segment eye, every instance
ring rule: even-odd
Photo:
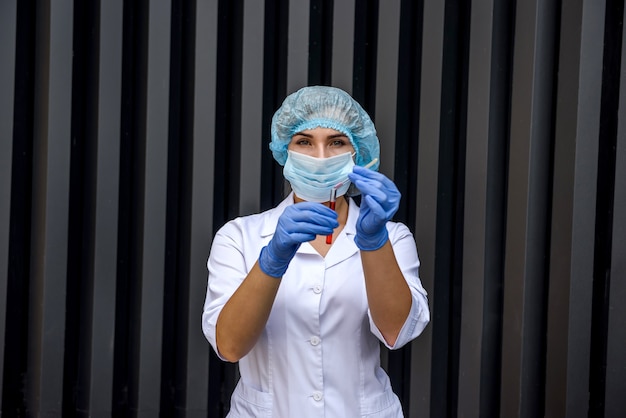
[[[311,142],[309,138],[305,136],[294,136],[292,139],[291,144],[299,146],[307,146],[311,145]]]
[[[354,148],[348,137],[345,135],[333,135],[327,137],[325,146],[330,154],[331,155],[335,155],[343,153],[350,151],[354,151]]]

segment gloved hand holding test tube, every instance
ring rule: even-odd
[[[345,184],[348,180],[344,180],[346,181],[341,182],[334,186],[331,190],[329,204],[330,209],[335,210],[336,204],[336,198],[337,190]],[[368,169],[378,162],[378,158],[374,158],[374,159],[364,166],[364,168]],[[326,244],[332,244],[332,234],[326,236]]]

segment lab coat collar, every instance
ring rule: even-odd
[[[262,237],[272,236],[275,232],[279,217],[288,206],[294,204],[293,193],[292,191],[279,205],[272,209],[266,212],[266,214],[261,232]]]

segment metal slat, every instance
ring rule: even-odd
[[[470,9],[468,3],[457,1],[446,1],[444,10],[441,99],[439,144],[436,203],[437,207],[435,257],[435,278],[433,296],[433,342],[432,368],[438,372],[431,375],[431,416],[448,416],[456,410],[458,386],[458,367],[460,340],[460,319],[462,279],[463,195],[465,168],[467,103],[467,81],[469,62]]]
[[[437,182],[432,179],[437,179],[438,165],[442,76],[442,66],[445,2],[425,2],[423,12],[423,33],[428,35],[423,37],[421,64],[421,95],[420,100],[418,169],[416,209],[416,224],[415,235],[420,261],[420,277],[423,285],[428,294],[432,322],[434,286],[437,205],[432,202],[437,202]],[[431,416],[431,385],[433,341],[432,335],[433,323],[431,322],[420,337],[411,344],[411,403],[409,409],[411,417]]]
[[[512,104],[510,152],[506,248],[505,263],[501,416],[531,417],[541,413],[544,397],[543,388],[543,355],[542,350],[545,328],[544,320],[547,276],[544,261],[548,248],[547,228],[549,219],[550,149],[552,132],[551,119],[547,116],[551,115],[553,90],[554,24],[555,5],[552,1],[517,2]]]
[[[263,72],[258,69],[263,69],[264,1],[250,0],[244,2],[244,17],[242,85],[241,136],[241,164],[239,210],[240,215],[244,215],[259,212],[260,204],[261,177],[261,148],[269,146],[269,138],[263,138],[261,133],[263,94]]]
[[[32,388],[28,404],[38,414],[60,414],[63,384],[63,363],[65,319],[65,288],[66,284],[69,195],[69,181],[71,121],[73,3],[69,0],[56,0],[42,6],[38,11],[37,63],[39,73],[36,77],[35,120],[33,215],[31,272],[31,299],[32,303],[30,329],[31,340],[29,366]]]
[[[384,7],[379,7],[377,60],[376,85],[376,100],[375,115],[370,115],[375,121],[378,137],[380,141],[380,167],[379,171],[386,175],[393,180],[396,130],[395,132],[397,97],[397,86],[400,15],[400,0],[385,1]]]
[[[171,2],[167,0],[159,0],[150,2],[149,14],[146,133],[144,211],[141,292],[141,320],[140,339],[138,373],[138,416],[152,417],[158,410],[160,395],[162,329],[163,313],[165,234],[166,206],[167,189],[169,84]]]
[[[564,297],[560,289],[569,287],[571,278],[572,220],[574,205],[574,167],[576,144],[576,122],[578,115],[579,99],[578,94],[580,59],[580,42],[571,42],[572,38],[580,41],[582,28],[582,2],[563,3],[561,18],[561,43],[559,59],[559,69],[560,73],[558,90],[555,137],[553,212],[560,215],[552,218],[551,239],[550,285],[548,304],[548,330],[546,360],[546,393],[552,394],[546,400],[546,413],[550,416],[566,416],[566,385],[568,356],[563,354],[568,352],[568,312],[570,301],[568,297]]]
[[[375,105],[369,107],[374,109],[375,114],[369,113],[375,122],[377,134],[380,142],[380,164],[379,171],[393,180],[396,144],[396,117],[398,80],[398,60],[400,36],[400,0],[385,2],[384,7],[378,7],[377,46],[375,85],[376,90]],[[410,383],[408,376],[410,372],[410,347],[406,346],[396,351],[382,350],[382,364],[389,374],[394,390],[401,400],[405,411],[408,410]]]
[[[206,417],[208,408],[220,400],[208,399],[209,375],[209,354],[210,346],[202,334],[201,319],[208,274],[206,264],[211,244],[213,227],[213,185],[216,180],[214,176],[215,114],[215,95],[217,36],[217,0],[197,2],[196,15],[196,34],[194,118],[192,201],[189,301],[188,316],[188,355],[186,369],[186,404],[188,417]]]
[[[583,11],[583,35],[581,41],[581,83],[578,88],[580,95],[577,129],[580,140],[576,146],[576,156],[574,172],[574,207],[572,227],[571,294],[569,313],[570,326],[568,340],[569,359],[568,370],[568,388],[566,406],[566,413],[574,415],[588,410],[588,394],[592,292],[593,262],[588,255],[593,254],[596,208],[599,116],[602,70],[602,52],[597,46],[604,38],[604,1],[600,2],[585,0]]]
[[[626,359],[623,355],[626,351],[626,310],[623,302],[626,297],[626,256],[626,221],[624,208],[626,207],[626,142],[623,127],[618,137],[616,167],[615,208],[613,222],[612,258],[611,275],[610,306],[606,380],[605,417],[621,416],[626,410],[626,398],[624,394],[626,390]],[[619,105],[622,122],[624,119],[624,106]],[[626,80],[622,74],[622,87]]]
[[[287,78],[287,89],[286,94],[288,95],[302,87],[307,86],[309,50],[309,33],[310,13],[308,0],[291,0],[289,3],[289,27],[288,31],[289,35],[288,39]]]
[[[90,416],[104,418],[111,415],[114,356],[116,289],[117,259],[118,218],[120,143],[120,118],[122,51],[123,4],[121,0],[100,2],[100,35],[98,129],[95,225],[92,323],[89,409]]]
[[[483,297],[480,376],[479,405],[480,414],[484,416],[497,416],[500,408],[500,377],[502,350],[502,290],[503,286],[504,254],[503,243],[505,239],[506,217],[506,170],[508,159],[510,91],[512,67],[513,21],[513,5],[506,0],[491,3],[493,16],[491,20],[492,32],[489,44],[491,49],[490,68],[489,119],[485,213],[485,232]]]
[[[605,417],[621,416],[626,410],[626,357],[626,307],[623,302],[626,297],[626,245],[626,182],[626,39],[626,31],[622,39],[621,69],[620,80],[620,92],[616,154],[612,246],[610,295],[606,378]]]
[[[332,85],[342,89],[348,93],[352,92],[353,63],[354,49],[354,14],[355,0],[345,0],[341,1],[334,1],[333,22],[332,70]]]
[[[532,100],[533,75],[535,34],[536,21],[534,21],[536,2],[517,3],[513,82],[510,155],[515,155],[509,161],[508,203],[506,241],[504,302],[503,309],[503,340],[501,408],[500,416],[519,416],[522,399],[521,392],[523,321],[525,281],[525,260],[528,217],[527,213],[528,202],[530,151],[530,135]]]
[[[487,188],[488,176],[498,174],[488,172],[490,113],[491,55],[492,29],[493,1],[486,0],[472,3],[471,11],[467,117],[467,139],[465,177],[465,188],[463,248],[463,280],[459,369],[464,372],[459,373],[458,406],[459,413],[475,416],[480,416],[481,362],[484,312],[483,308],[485,301],[483,297],[486,283],[486,241],[488,193]]]
[[[13,147],[12,140],[13,134],[15,65],[17,4],[16,0],[4,1],[0,19],[0,45],[0,91],[4,92],[0,96],[0,145],[0,377],[3,376],[4,370],[5,325],[7,304],[7,282],[10,222],[11,184],[12,159]],[[0,380],[0,395],[2,392],[2,380]]]
[[[561,41],[559,61],[559,81],[555,124],[554,178],[552,202],[553,212],[551,232],[550,279],[548,303],[548,326],[546,356],[546,414],[550,416],[587,416],[588,396],[593,259],[583,254],[593,254],[594,229],[592,220],[595,216],[597,147],[602,69],[602,50],[596,46],[603,41],[604,6],[598,2],[582,1],[563,4],[561,19]]]

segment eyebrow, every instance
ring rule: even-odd
[[[349,137],[345,134],[343,133],[339,133],[337,134],[331,135],[326,138],[334,138],[343,137],[347,138]]]
[[[338,133],[336,134],[330,135],[326,137],[327,139],[342,138],[348,138],[348,136],[346,134],[342,133]],[[308,138],[312,138],[314,135],[302,132],[298,132],[293,135],[294,137],[297,135],[304,136]]]

